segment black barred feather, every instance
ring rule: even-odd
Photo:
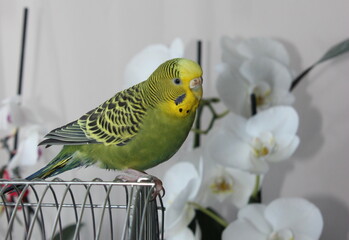
[[[102,104],[98,107],[90,111],[77,120],[68,124],[53,130],[45,136],[45,139],[38,145],[77,145],[95,143],[102,143],[106,145],[111,145],[113,144],[121,146],[126,144],[136,135],[140,128],[147,109],[142,94],[142,83],[118,93],[113,97]]]

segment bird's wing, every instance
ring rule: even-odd
[[[76,145],[92,143],[102,143],[106,145],[124,145],[132,139],[138,132],[142,125],[143,119],[146,113],[146,108],[138,85],[118,93],[112,98],[108,100],[98,107],[90,111],[77,120],[64,126],[53,130],[44,137],[47,139],[40,143],[40,145]]]
[[[89,139],[78,123],[78,121],[75,121],[55,129],[50,132],[45,136],[45,140],[44,140],[38,144],[40,145],[76,145],[92,143],[96,143],[97,142],[93,139]]]

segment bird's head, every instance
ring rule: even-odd
[[[169,111],[173,111],[177,115],[184,116],[188,115],[191,111],[195,111],[202,97],[202,69],[197,63],[191,60],[183,58],[176,58],[167,61],[160,65],[154,72],[149,79],[159,99],[167,104]]]

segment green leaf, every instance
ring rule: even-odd
[[[72,224],[67,226],[62,230],[62,239],[65,239],[63,240],[68,240],[73,239],[76,228],[76,224]],[[59,240],[61,239],[60,237],[60,233],[58,233],[60,232],[56,233],[53,239],[54,240]],[[82,226],[83,228],[83,224],[80,225],[80,230]]]
[[[336,57],[349,51],[349,39],[347,39],[343,41],[334,46],[327,51],[324,55],[317,63],[320,63],[330,59]]]
[[[292,91],[305,76],[316,66],[320,63],[321,63],[332,58],[336,57],[349,51],[349,39],[347,39],[337,44],[331,48],[324,54],[322,58],[309,67],[300,74],[293,80],[290,88],[289,91]]]

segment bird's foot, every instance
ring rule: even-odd
[[[134,169],[125,169],[118,174],[117,178],[126,182],[139,182],[150,181],[154,183],[155,184],[154,191],[152,194],[152,199],[155,199],[162,192],[161,196],[162,198],[165,194],[165,190],[163,187],[162,181],[158,178],[145,172],[136,170]]]

